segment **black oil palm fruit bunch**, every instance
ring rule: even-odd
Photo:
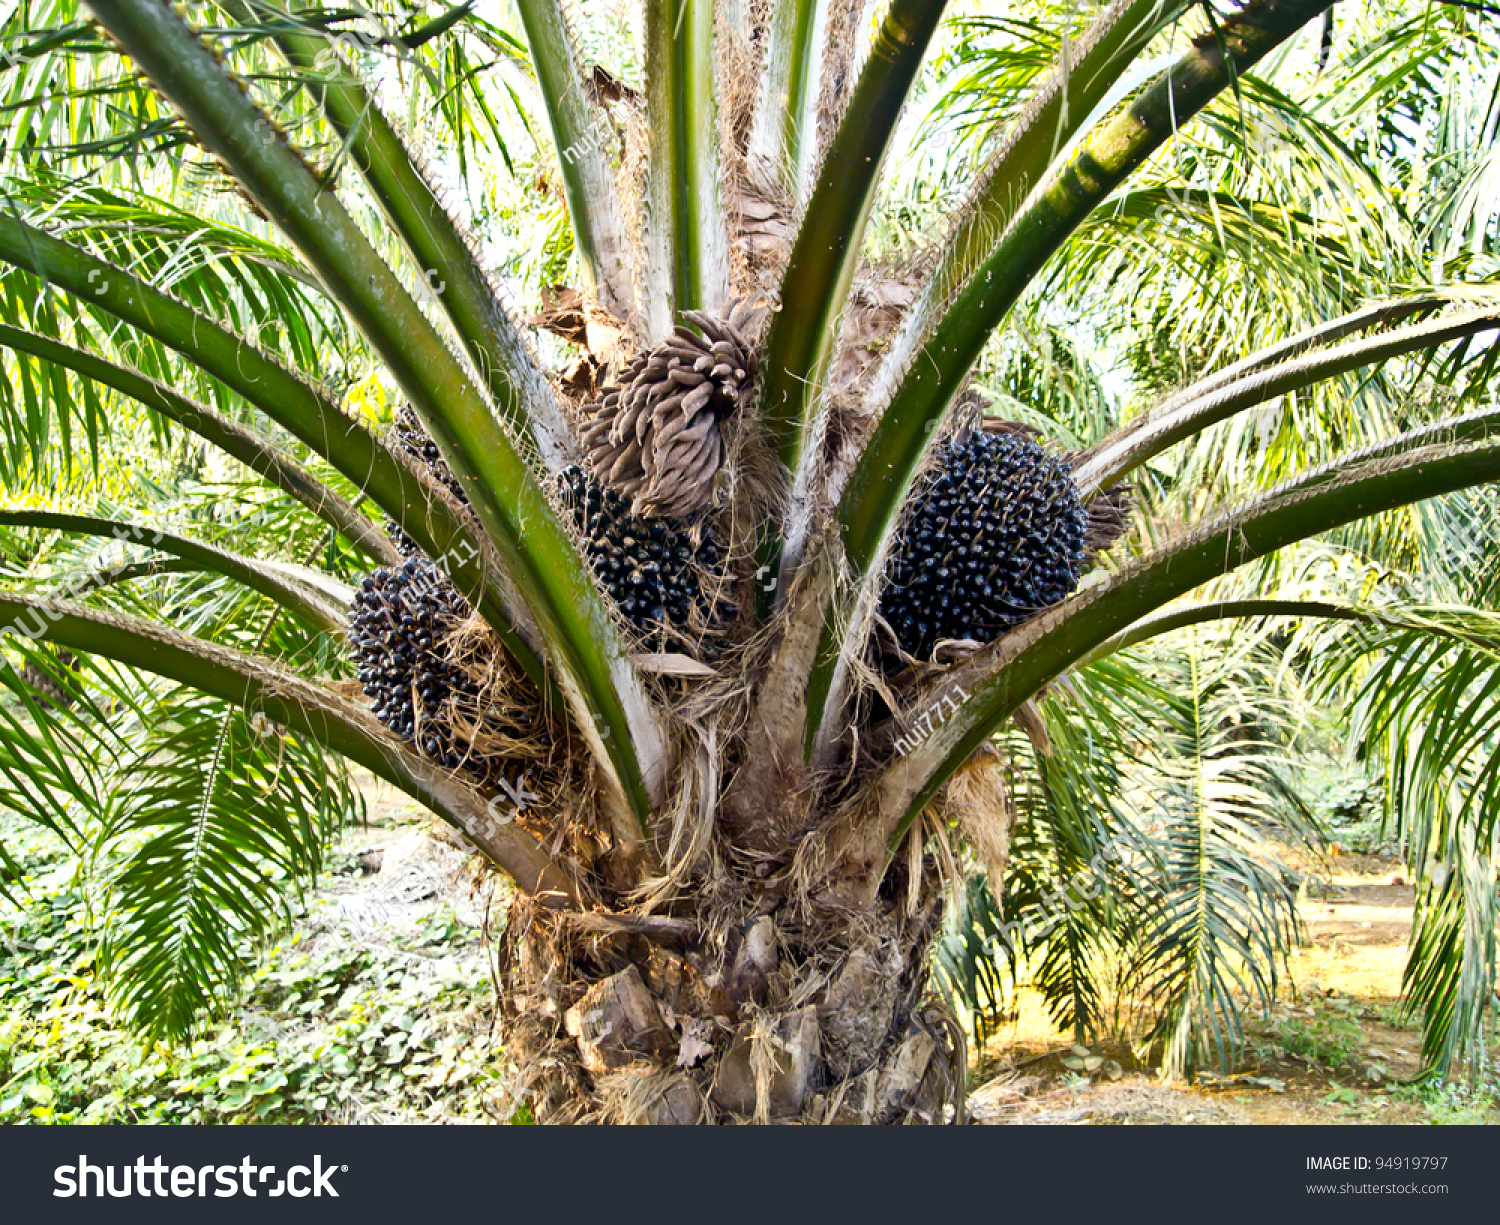
[[[591,567],[627,620],[642,634],[645,649],[680,650],[684,642],[708,651],[733,608],[717,591],[724,586],[724,555],[707,519],[648,518],[632,514],[626,498],[574,465],[559,473],[559,499],[584,539],[584,552]]]
[[[1069,595],[1077,585],[1089,550],[1090,517],[1071,478],[1069,464],[1019,434],[977,432],[938,445],[932,467],[918,486],[901,540],[892,557],[879,611],[905,653],[927,660],[942,640],[988,641]]]
[[[759,359],[752,338],[763,312],[741,299],[722,320],[698,311],[683,312],[684,321],[665,342],[637,356],[600,400],[586,407],[588,419],[580,431],[590,471],[602,484],[627,499],[633,512],[642,516],[686,517],[704,509],[712,499],[714,481],[726,454],[725,423],[746,405],[752,394]]]
[[[469,606],[438,567],[424,557],[410,557],[398,568],[380,568],[365,578],[355,595],[348,637],[350,653],[364,691],[372,700],[372,712],[383,725],[410,741],[430,760],[451,768],[463,767],[483,776],[489,764],[476,759],[451,723],[452,701],[472,703],[478,694],[477,683],[448,658],[447,637],[469,617]]]
[[[411,406],[404,406],[395,413],[390,438],[403,452],[427,470],[428,474],[450,492],[462,506],[469,506],[469,500],[460,483],[442,456],[439,448],[427,432]],[[403,556],[408,558],[423,556],[421,549],[400,527],[393,519],[385,518],[384,528]]]

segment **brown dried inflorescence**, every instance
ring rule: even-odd
[[[762,312],[743,300],[722,320],[698,311],[686,312],[671,338],[636,357],[623,372],[618,383],[590,408],[581,433],[590,468],[603,484],[631,500],[633,513],[647,516],[688,517],[712,502],[714,482],[726,454],[723,424],[746,407],[752,394],[758,363],[754,334]]]

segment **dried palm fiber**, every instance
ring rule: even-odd
[[[1134,501],[1133,493],[1128,485],[1119,483],[1094,494],[1085,504],[1089,519],[1085,540],[1085,564],[1092,564],[1099,553],[1106,551],[1129,529]],[[1076,457],[1070,457],[1070,464],[1076,466]]]
[[[869,0],[829,0],[821,19],[824,25],[824,62],[821,68],[821,85],[816,109],[817,163],[823,162],[836,131],[844,116],[869,48]]]
[[[588,399],[593,397],[617,363],[626,326],[578,289],[555,283],[542,288],[542,310],[528,319],[531,325],[553,333],[581,350],[580,354],[557,373],[557,382],[570,396]]]
[[[841,330],[839,345],[829,375],[829,385],[835,392],[851,392],[864,385],[918,294],[921,282],[919,269],[898,266],[872,266],[861,271],[851,288]],[[868,407],[860,403],[859,410],[868,413]]]
[[[547,330],[573,344],[584,346],[587,342],[587,312],[584,294],[580,290],[560,284],[542,286],[542,310],[528,319],[530,325]]]
[[[774,291],[789,259],[795,230],[792,218],[795,206],[776,186],[765,186],[757,178],[747,177],[730,185],[728,207],[737,221],[735,251],[744,261],[743,283]]]
[[[716,319],[699,311],[687,311],[669,339],[635,358],[623,371],[619,383],[588,409],[581,435],[589,467],[602,484],[630,501],[633,514],[685,518],[705,508],[712,501],[714,480],[726,454],[722,426],[749,402],[759,362],[752,339],[763,313],[744,299],[732,306],[727,319]]]
[[[941,792],[937,807],[938,814],[944,821],[956,824],[964,840],[982,861],[998,898],[1009,860],[1010,834],[1017,813],[1006,777],[1006,763],[994,746],[986,743],[952,777]]]

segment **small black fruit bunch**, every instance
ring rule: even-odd
[[[901,540],[893,553],[879,611],[905,653],[926,660],[943,640],[987,642],[1070,594],[1078,584],[1087,554],[1090,519],[1065,463],[1028,438],[1012,433],[975,432],[937,445],[934,464],[918,486]]]
[[[355,596],[349,631],[350,654],[365,693],[372,699],[372,712],[381,723],[409,741],[427,758],[442,765],[485,775],[488,765],[454,728],[454,710],[473,707],[479,691],[477,682],[453,661],[448,639],[469,618],[469,606],[438,567],[426,559],[415,555],[398,568],[381,568],[365,578]]]
[[[708,650],[718,629],[731,610],[717,590],[724,586],[724,554],[706,519],[646,518],[632,514],[626,498],[574,465],[559,475],[559,499],[584,538],[584,551],[590,565],[627,620],[644,636],[643,648],[657,650],[681,650],[685,644]]]
[[[410,406],[403,406],[395,415],[390,435],[391,441],[421,467],[425,467],[429,475],[448,490],[462,506],[469,506],[469,500],[457,478],[442,456],[440,450]],[[408,558],[424,556],[419,547],[393,520],[387,518],[383,526],[403,556]]]

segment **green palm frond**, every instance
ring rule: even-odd
[[[1168,710],[1167,735],[1176,741],[1170,754],[1155,761],[1143,796],[1137,801],[1157,848],[1150,897],[1140,909],[1132,939],[1135,951],[1124,980],[1155,1018],[1149,1037],[1163,1044],[1164,1067],[1181,1075],[1211,1059],[1222,1068],[1232,1067],[1243,1041],[1241,999],[1248,999],[1268,1011],[1276,992],[1277,976],[1299,934],[1294,887],[1266,836],[1287,790],[1277,774],[1280,754],[1267,735],[1268,710],[1250,707],[1237,653],[1211,659],[1191,642],[1177,654],[1187,671]]]
[[[1488,612],[1435,608],[1358,631],[1317,634],[1316,675],[1325,692],[1344,696],[1349,703],[1351,743],[1384,775],[1387,825],[1403,847],[1418,884],[1417,918],[1404,976],[1409,1006],[1424,1009],[1424,1056],[1443,1070],[1478,1053],[1486,1019],[1493,1014],[1496,965],[1494,937],[1496,817],[1500,812],[1500,623]]]
[[[133,712],[133,701],[106,689],[95,701],[87,685],[79,686],[70,668],[66,677],[56,655],[35,644],[17,649],[20,668],[7,661],[0,669],[0,679],[10,700],[0,701],[0,720],[5,732],[0,738],[0,800],[10,812],[56,835],[79,852],[91,843],[101,821],[113,812],[113,786],[132,757],[133,748],[121,720],[108,717],[118,705]],[[33,681],[65,682],[77,701],[55,704]],[[0,854],[10,863],[9,854],[0,846]]]
[[[977,869],[955,889],[945,912],[942,932],[932,954],[937,986],[947,1000],[968,1014],[974,1047],[982,1051],[996,1029],[999,1016],[1014,994],[1019,948],[1004,938],[1006,917],[995,900],[994,891],[983,869]]]
[[[1146,672],[1111,660],[1074,672],[1063,686],[1037,704],[1039,734],[1025,738],[1029,766],[1015,796],[1018,815],[1013,867],[1005,882],[1005,908],[1033,961],[1032,981],[1057,1027],[1071,1030],[1077,1043],[1106,1038],[1114,1001],[1108,967],[1131,920],[1125,905],[1140,893],[1140,873],[1148,868],[1151,845],[1128,787],[1125,763],[1140,758],[1139,747],[1171,694]]]
[[[1105,1032],[1108,1004],[1103,964],[1115,945],[1112,855],[1102,854],[1110,839],[1108,830],[1094,826],[1102,814],[1090,810],[1103,793],[1092,789],[1103,784],[1119,787],[1113,759],[1090,761],[1069,752],[1077,746],[1054,746],[1055,756],[1041,755],[1036,760],[1037,811],[1029,819],[1033,839],[1018,839],[1017,852],[1023,872],[1028,849],[1045,867],[1029,880],[1007,880],[1006,905],[1023,918],[1035,908],[1045,917],[1034,935],[1023,925],[1022,932],[1032,937],[1029,951],[1034,959],[1032,983],[1041,996],[1056,1027],[1071,1031],[1076,1042],[1094,1041]]]
[[[105,358],[38,333],[0,324],[0,346],[16,354],[15,369],[24,387],[33,376],[28,357],[78,379],[51,377],[46,411],[21,418],[14,411],[0,416],[16,455],[30,458],[28,467],[0,469],[0,483],[24,488],[23,476],[44,473],[55,416],[57,434],[69,434],[68,420],[77,417],[89,432],[97,470],[100,426],[112,420],[113,451],[128,447],[132,432],[120,426],[118,411],[103,415],[102,407],[122,408],[108,393],[115,392],[148,409],[151,441],[170,459],[175,448],[166,421],[178,425],[299,502],[305,509],[323,519],[367,556],[390,564],[400,557],[392,542],[327,481],[293,458],[286,443],[224,417],[157,380]],[[70,459],[64,447],[63,465]],[[0,404],[15,405],[13,398]],[[28,407],[36,397],[27,396]]]
[[[108,190],[98,186],[78,186],[36,177],[11,191],[11,208],[45,219],[48,230],[108,261],[126,268],[199,310],[208,311],[305,372],[322,370],[332,349],[351,345],[348,329],[318,282],[290,249],[242,224],[171,205],[143,191]],[[230,214],[245,214],[238,205]]]
[[[123,1007],[146,1037],[183,1039],[235,997],[256,946],[288,915],[300,888],[320,870],[323,849],[338,826],[362,813],[362,803],[347,776],[310,742],[222,702],[177,694],[152,711],[151,729],[122,783],[115,819],[104,826],[100,837],[120,850],[121,861],[110,877],[112,919],[104,945],[105,961],[115,978]]]
[[[136,543],[167,553],[253,589],[314,628],[336,634],[343,633],[354,589],[316,570],[245,557],[162,528],[102,517],[0,507],[0,525],[67,532]]]
[[[84,657],[63,668],[57,657],[32,644],[23,653],[29,676],[4,668],[0,681],[19,702],[0,704],[6,734],[0,738],[0,796],[9,811],[55,832],[79,852],[96,889],[106,896],[104,946],[112,984],[133,1024],[149,1039],[185,1040],[235,997],[264,937],[283,919],[319,868],[323,849],[337,827],[362,815],[363,802],[343,764],[323,753],[315,743],[238,706],[172,686],[144,684],[126,672]],[[42,676],[52,678],[48,693],[35,687]]]
[[[1044,18],[1036,19],[1018,16],[957,15],[948,22],[949,46],[943,48],[932,67],[944,84],[926,119],[930,134],[954,130],[978,149],[999,136],[1021,106],[1034,82],[1054,66],[1060,41],[1059,32]],[[1077,20],[1069,13],[1062,24],[1066,33],[1077,35]]]
[[[10,11],[0,29],[3,71],[0,75],[0,114],[5,146],[22,166],[50,168],[80,159],[161,156],[179,167],[190,136],[174,117],[162,112],[151,89],[118,61],[115,50],[75,0],[24,0]],[[58,89],[59,81],[69,81],[69,88]]]
[[[521,600],[511,617],[529,614],[553,665],[567,677],[561,691],[579,732],[601,751],[620,797],[642,827],[665,786],[662,767],[667,750],[659,715],[652,707],[580,557],[530,464],[537,444],[529,434],[504,430],[461,364],[341,203],[325,196],[322,184],[296,151],[265,130],[265,118],[176,14],[151,3],[113,2],[94,11],[154,81],[184,110],[196,130],[286,231],[386,362],[452,466]]]
[[[1245,997],[1267,1007],[1275,992],[1276,972],[1297,933],[1292,886],[1277,847],[1287,828],[1316,843],[1321,835],[1287,780],[1288,764],[1280,740],[1289,724],[1263,697],[1276,656],[1265,633],[1232,633],[1220,639],[1173,645],[1142,657],[1115,656],[1081,670],[1038,706],[1045,738],[1023,749],[1027,764],[1014,791],[1017,816],[1003,906],[971,876],[967,900],[949,920],[937,955],[951,989],[972,1016],[978,1043],[1004,1001],[1002,964],[1024,964],[1053,1021],[1083,1044],[1134,1034],[1146,1045],[1160,1039],[1173,1072],[1183,1072],[1208,1053],[1218,1062],[1231,1062],[1240,1044]],[[1185,657],[1190,669],[1215,660],[1216,675],[1180,675]],[[1245,705],[1250,691],[1259,695],[1253,715]]]
[[[1493,1015],[1496,968],[1493,847],[1481,851],[1469,837],[1450,849],[1453,866],[1434,873],[1420,886],[1417,919],[1402,983],[1406,1007],[1423,1013],[1423,1060],[1444,1072],[1465,1061],[1472,1071],[1486,1050],[1484,1036],[1487,1023]]]
[[[1352,731],[1368,754],[1388,764],[1394,809],[1406,815],[1437,812],[1453,806],[1453,818],[1475,829],[1483,842],[1492,834],[1500,807],[1500,627],[1491,615],[1477,611],[1429,609],[1333,636],[1320,673],[1325,687],[1348,686]],[[1413,844],[1419,858],[1427,859],[1425,840]]]

